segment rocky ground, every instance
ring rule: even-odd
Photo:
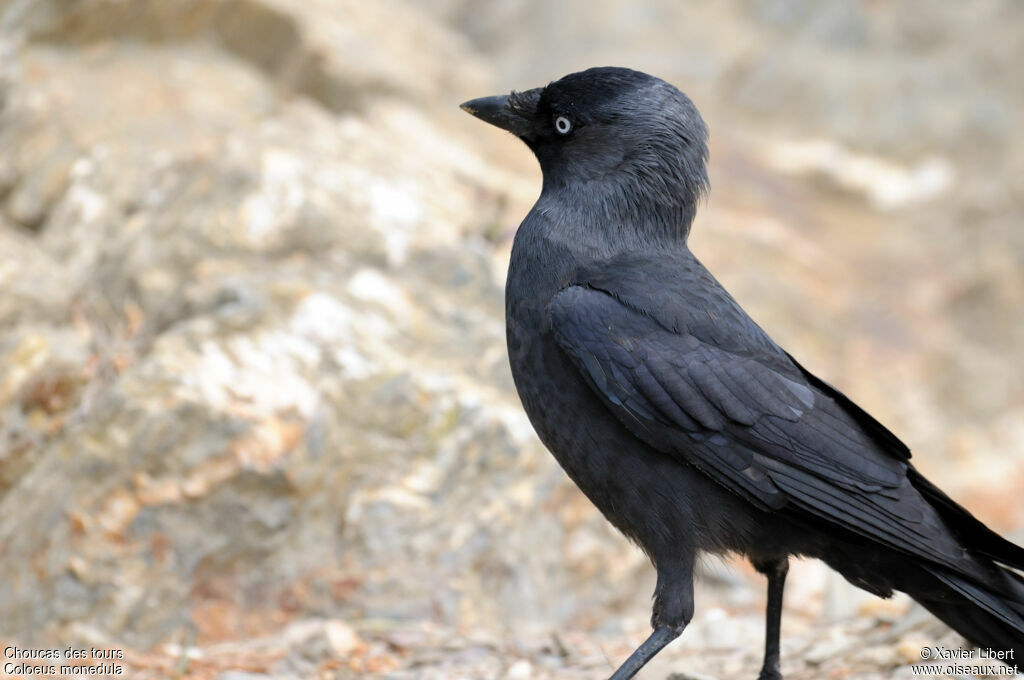
[[[123,675],[140,678],[591,678],[605,676],[646,634],[652,575],[644,557],[607,527],[538,444],[514,396],[504,354],[501,287],[512,231],[538,192],[538,173],[526,149],[458,112],[457,103],[474,96],[535,85],[577,67],[612,61],[653,70],[690,90],[712,127],[712,197],[695,225],[694,249],[780,342],[899,431],[918,453],[919,466],[996,528],[1009,533],[1024,527],[1024,231],[1024,150],[1014,137],[1024,119],[1024,92],[1014,66],[1024,57],[1017,3],[987,2],[920,13],[880,4],[743,1],[634,9],[630,3],[507,3],[306,0],[0,0],[0,584],[0,639],[5,647],[115,649]],[[924,645],[956,646],[958,639],[908,601],[883,602],[854,590],[818,565],[800,562],[791,572],[782,642],[787,678],[909,678]],[[644,672],[644,677],[756,677],[762,641],[763,582],[743,563],[706,564],[691,629]]]

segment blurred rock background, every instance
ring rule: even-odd
[[[1024,122],[1024,6],[1011,0],[963,3],[779,0],[674,3],[399,0],[0,0],[0,641],[21,646],[100,646],[124,650],[128,677],[249,679],[271,677],[507,678],[602,677],[645,635],[652,578],[644,557],[607,527],[537,443],[513,393],[503,345],[502,281],[512,234],[539,190],[539,172],[525,147],[457,111],[463,99],[537,85],[592,64],[630,65],[672,80],[694,98],[712,129],[712,194],[695,227],[692,248],[782,345],[879,416],[913,447],[918,466],[998,530],[1020,536],[1024,521],[1024,149],[1017,135]],[[885,603],[861,594],[811,562],[794,566],[784,625],[786,677],[908,677],[920,646],[957,639],[903,600]],[[707,564],[692,628],[643,677],[684,670],[696,677],[755,676],[761,655],[763,584],[745,565]]]

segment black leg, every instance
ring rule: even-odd
[[[768,579],[768,588],[766,614],[766,629],[764,662],[758,680],[782,680],[780,669],[780,632],[784,585],[788,569],[788,559],[784,559],[762,562],[754,561],[753,566],[760,572],[766,575]]]
[[[629,680],[648,662],[667,645],[679,636],[692,618],[694,612],[693,593],[693,563],[692,554],[688,557],[661,560],[661,565],[657,569],[657,583],[655,591],[651,624],[654,631],[611,676],[610,680]]]
[[[680,635],[681,631],[666,626],[662,626],[655,629],[645,642],[641,644],[608,680],[629,680],[652,658],[662,649]]]

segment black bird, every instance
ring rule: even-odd
[[[517,136],[535,153],[543,172],[542,193],[515,236],[506,288],[507,344],[517,391],[534,428],[563,468],[608,520],[646,552],[657,571],[651,635],[611,677],[626,680],[683,631],[693,615],[693,567],[700,552],[744,554],[768,580],[766,640],[761,680],[779,679],[779,634],[783,589],[790,555],[820,558],[856,586],[884,598],[903,590],[973,643],[1024,658],[1024,579],[1009,568],[1024,569],[1024,550],[993,532],[914,469],[907,445],[842,393],[805,369],[765,333],[691,253],[686,242],[698,203],[708,188],[706,126],[690,99],[670,84],[641,72],[607,67],[571,74],[542,88],[468,101],[462,109]]]

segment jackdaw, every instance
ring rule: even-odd
[[[506,287],[507,346],[517,391],[535,430],[562,467],[607,519],[648,554],[657,572],[651,635],[611,677],[628,679],[687,626],[693,615],[694,560],[703,553],[744,555],[768,580],[766,640],[761,680],[779,679],[779,634],[783,589],[790,555],[821,559],[853,584],[883,598],[903,590],[973,643],[1024,657],[1024,580],[1009,568],[1024,568],[1024,550],[997,535],[923,476],[910,461],[909,447],[845,395],[807,370],[773,341],[688,250],[687,238],[700,198],[708,190],[706,126],[691,100],[672,85],[646,74],[622,68],[591,68],[536,89],[468,101],[462,109],[517,136],[534,152],[544,174],[541,194],[515,235]]]

